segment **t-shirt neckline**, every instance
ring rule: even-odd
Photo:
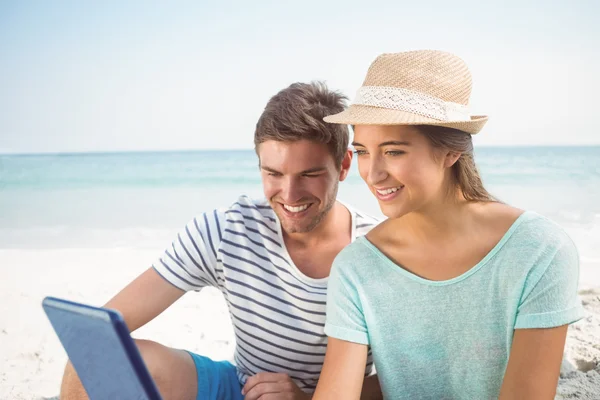
[[[522,223],[532,217],[535,213],[528,211],[524,211],[516,219],[505,233],[497,244],[474,266],[462,274],[450,279],[438,281],[426,279],[415,274],[407,270],[400,265],[396,263],[384,254],[379,248],[369,241],[366,235],[357,239],[357,240],[368,248],[384,261],[386,267],[391,268],[402,275],[420,283],[432,286],[443,286],[457,283],[466,279],[475,273],[490,261],[502,248]]]
[[[292,273],[299,279],[308,284],[314,284],[322,286],[326,286],[329,276],[322,278],[312,278],[301,272],[295,264],[288,251],[287,246],[283,237],[282,226],[277,214],[274,212],[276,221],[278,238],[281,244],[282,256],[288,261]],[[340,200],[335,200],[346,208],[350,214],[351,218],[351,243],[356,240],[356,213],[352,208]]]

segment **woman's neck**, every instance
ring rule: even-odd
[[[466,200],[461,196],[457,198],[441,200],[437,202],[431,203],[421,209],[409,213],[397,219],[397,223],[402,225],[404,231],[415,239],[433,241],[442,240],[461,233],[462,232],[468,232],[473,223],[472,202]]]

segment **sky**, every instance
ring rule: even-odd
[[[252,148],[252,138],[256,122],[270,97],[293,82],[319,80],[353,98],[374,58],[379,54],[420,49],[435,49],[453,52],[465,60],[471,71],[474,85],[470,103],[472,115],[489,115],[490,119],[483,131],[474,137],[476,146],[552,145],[600,145],[600,119],[597,111],[600,88],[600,23],[600,1],[517,1],[491,2],[456,0],[452,1],[301,1],[113,1],[0,1],[0,153],[232,149]]]

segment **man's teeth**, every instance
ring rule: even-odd
[[[285,205],[283,205],[284,208],[289,211],[297,213],[303,211],[307,209],[309,205],[308,204],[304,204],[306,205],[303,205],[296,207]]]
[[[390,188],[383,190],[377,190],[378,193],[382,195],[388,195],[397,191],[402,187],[396,187],[394,188]]]

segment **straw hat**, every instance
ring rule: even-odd
[[[345,111],[324,118],[325,122],[354,125],[433,125],[454,128],[472,134],[478,133],[487,121],[487,116],[470,116],[468,105],[472,84],[471,75],[463,60],[452,54],[439,51],[422,50],[381,55],[372,63],[362,86],[358,91],[356,99]]]

